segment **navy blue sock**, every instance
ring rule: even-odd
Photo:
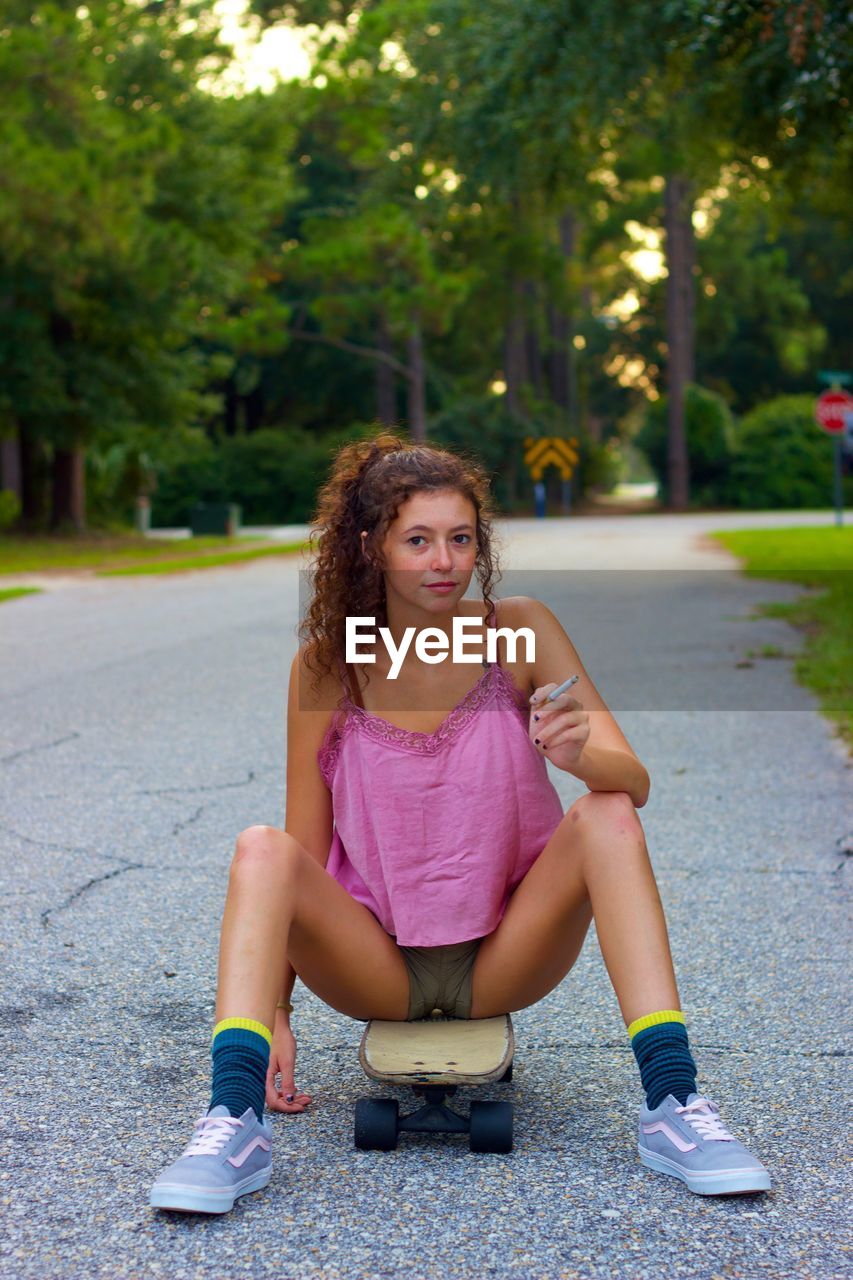
[[[683,1106],[690,1094],[696,1092],[696,1065],[690,1052],[684,1017],[680,1010],[665,1010],[638,1019],[628,1027],[632,1047],[640,1070],[642,1085],[646,1093],[646,1106],[653,1111],[670,1094],[674,1095]]]
[[[241,1018],[229,1018],[219,1022],[214,1029],[211,1047],[213,1074],[210,1109],[218,1105],[225,1105],[232,1116],[240,1117],[249,1106],[253,1108],[259,1120],[263,1119],[267,1074],[270,1056],[271,1032],[262,1024],[254,1020]]]

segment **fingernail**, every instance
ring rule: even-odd
[[[535,744],[538,745],[540,744],[540,739],[536,738],[535,740]]]
[[[534,720],[537,721],[539,720],[539,716],[536,714],[534,714]]]
[[[286,1099],[289,1103],[294,1101],[294,1095],[286,1095]]]

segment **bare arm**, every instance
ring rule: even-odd
[[[285,829],[325,869],[333,834],[333,815],[331,794],[320,773],[317,756],[330,720],[328,695],[324,699],[322,686],[315,697],[310,686],[313,674],[304,663],[304,645],[295,656],[291,668],[288,696],[287,722],[286,801]],[[288,962],[283,973],[281,1002],[290,1003],[296,974]],[[289,1020],[289,1014],[278,1008],[277,1016]]]
[[[569,765],[561,766],[555,758],[554,764],[577,777],[592,791],[625,791],[638,809],[647,803],[650,786],[649,775],[615,720],[585,669],[578,653],[558,619],[547,606],[531,598],[525,598],[525,624],[533,630],[536,642],[533,680],[535,689],[561,684],[569,675],[578,674],[581,678],[573,690],[559,697],[559,705],[570,709],[574,701],[589,717],[589,736],[578,759]],[[544,717],[551,717],[556,703],[539,705],[533,709]],[[577,701],[570,696],[577,692]]]

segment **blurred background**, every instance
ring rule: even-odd
[[[815,396],[851,373],[850,9],[837,1],[487,0],[346,0],[36,3],[5,0],[0,24],[0,527],[12,533],[130,528],[144,506],[152,526],[185,526],[198,503],[239,502],[248,525],[306,521],[335,447],[387,424],[407,436],[470,450],[488,467],[504,514],[531,514],[535,495],[524,451],[540,436],[573,441],[572,510],[630,494],[667,509],[829,507],[833,490],[832,440],[814,423]],[[543,473],[549,505],[567,501],[557,466]]]

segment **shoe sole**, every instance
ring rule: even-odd
[[[755,1170],[710,1171],[703,1173],[689,1174],[672,1161],[662,1156],[652,1154],[638,1144],[638,1150],[641,1162],[645,1167],[681,1179],[693,1193],[703,1195],[746,1194],[770,1190],[771,1184],[769,1175],[766,1171]]]
[[[229,1188],[221,1190],[177,1184],[161,1184],[153,1186],[150,1197],[150,1207],[186,1212],[209,1214],[220,1214],[232,1209],[236,1200],[242,1196],[261,1189],[269,1183],[272,1170],[267,1168]]]

